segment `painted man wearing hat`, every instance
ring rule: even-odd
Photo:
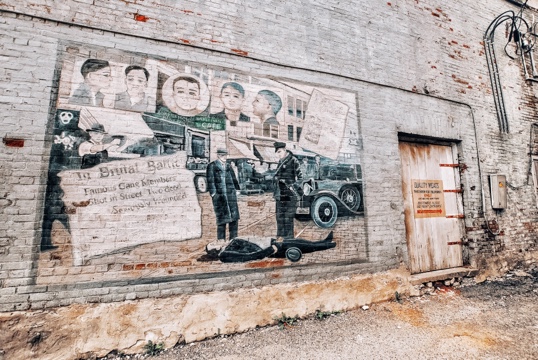
[[[102,124],[94,124],[92,127],[86,130],[90,138],[89,140],[79,144],[78,153],[82,158],[82,162],[81,169],[89,168],[107,161],[108,157],[108,150],[110,147],[119,145],[121,141],[120,139],[115,139],[108,143],[103,142],[106,132]]]
[[[222,241],[226,241],[226,224],[228,224],[229,230],[229,240],[238,236],[238,221],[240,217],[238,208],[236,191],[240,189],[237,179],[233,170],[230,165],[226,162],[228,153],[226,149],[217,149],[217,159],[208,165],[206,173],[208,185],[208,190],[212,199],[217,225],[217,240]]]
[[[279,161],[274,177],[275,185],[275,189],[274,196],[276,204],[277,237],[285,239],[294,238],[294,219],[297,207],[297,202],[299,195],[294,186],[296,182],[302,178],[301,166],[299,161],[290,151],[286,149],[286,144],[282,142],[275,142],[274,145]]]

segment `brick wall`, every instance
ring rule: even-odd
[[[104,302],[250,287],[285,282],[324,279],[397,267],[407,256],[398,147],[398,133],[457,140],[460,163],[465,164],[462,178],[466,233],[469,243],[465,248],[468,263],[478,265],[493,254],[519,254],[535,249],[536,235],[532,225],[538,215],[528,156],[531,125],[535,114],[533,85],[524,82],[520,65],[501,55],[505,33],[498,30],[498,53],[511,131],[508,135],[499,133],[483,48],[483,33],[494,17],[514,5],[500,0],[485,5],[456,0],[447,5],[441,1],[359,2],[344,7],[340,2],[310,2],[308,6],[271,1],[259,6],[247,3],[173,2],[73,1],[58,3],[47,1],[20,1],[1,4],[2,55],[0,98],[5,143],[2,148],[0,251],[1,311],[66,305],[75,302]],[[283,260],[226,266],[173,256],[203,250],[205,244],[192,240],[146,245],[105,258],[96,258],[83,266],[73,266],[69,234],[63,227],[54,227],[59,252],[40,252],[43,214],[56,116],[67,64],[77,56],[102,58],[113,56],[119,62],[129,63],[141,58],[210,68],[257,78],[279,80],[354,95],[363,180],[364,216],[338,221],[335,235],[340,245],[337,255],[320,252],[295,265]],[[508,175],[508,208],[502,212],[491,210],[487,175],[497,173]],[[263,213],[270,215],[274,205],[271,198],[239,202],[243,210],[266,204]],[[212,214],[206,211],[201,219],[207,239],[215,237]],[[303,233],[306,238],[318,239],[327,234],[312,226]],[[23,147],[8,146],[10,140],[24,139]],[[211,209],[210,198],[201,198],[202,208]],[[258,236],[272,236],[261,229]]]

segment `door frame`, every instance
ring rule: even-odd
[[[457,140],[441,139],[437,138],[413,135],[412,134],[398,133],[398,144],[403,143],[430,145],[446,146],[450,147],[452,154],[452,160],[453,164],[459,164],[461,145],[461,141]],[[465,253],[462,240],[466,238],[466,228],[464,218],[465,211],[463,199],[463,194],[459,194],[456,197],[456,204],[457,214],[446,214],[452,217],[457,215],[457,221],[460,237],[459,244],[458,244],[461,257],[461,264],[465,265],[466,260],[464,255]],[[417,271],[411,267],[413,260],[411,258],[413,251],[410,251],[410,238],[407,219],[404,224],[408,257],[408,266],[412,273],[419,273],[425,271]],[[459,169],[454,169],[455,173],[454,174],[455,186],[462,189],[462,178]],[[402,172],[402,165],[401,155],[399,152],[400,170]],[[401,181],[403,187],[403,175],[400,171]],[[402,202],[404,199],[404,190],[402,187]],[[404,210],[406,207],[405,203],[402,203]]]

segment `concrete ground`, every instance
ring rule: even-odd
[[[514,271],[501,278],[479,284],[469,281],[461,287],[434,286],[431,294],[387,303],[373,304],[367,309],[359,309],[338,314],[322,314],[281,326],[266,327],[230,336],[223,336],[197,343],[179,345],[156,356],[142,355],[119,356],[110,354],[108,359],[150,359],[161,360],[184,359],[216,359],[220,360],[267,359],[392,359],[538,359],[538,268],[527,272]]]

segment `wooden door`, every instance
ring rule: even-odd
[[[404,200],[406,233],[411,273],[417,273],[462,266],[462,238],[464,233],[462,196],[460,187],[459,172],[455,147],[449,146],[404,142],[400,142],[399,147],[402,166],[402,188]]]

